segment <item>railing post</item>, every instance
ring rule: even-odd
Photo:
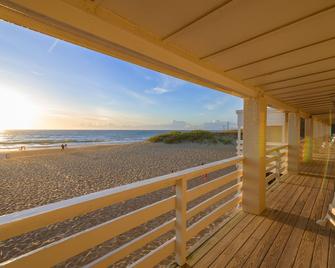
[[[187,241],[186,234],[187,220],[186,216],[187,206],[187,200],[186,196],[187,184],[186,180],[182,179],[177,181],[176,188],[176,261],[178,265],[183,266],[186,262],[186,245]]]

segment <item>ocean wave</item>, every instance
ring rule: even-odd
[[[45,145],[52,144],[71,143],[86,143],[103,142],[107,142],[112,140],[100,139],[93,139],[89,140],[83,139],[63,139],[61,140],[36,140],[22,141],[24,140],[16,141],[4,141],[0,142],[0,145],[13,145],[36,144]]]

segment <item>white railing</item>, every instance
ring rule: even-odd
[[[266,180],[267,186],[273,185],[273,183],[278,181],[282,175],[286,174],[287,172],[287,151],[288,145],[279,145],[281,146],[277,146],[270,148],[269,147],[266,151]]]
[[[238,156],[242,156],[243,154],[243,140],[237,140],[236,143],[236,148],[237,154]]]
[[[118,261],[170,231],[175,229],[175,236],[131,265],[135,267],[151,267],[175,252],[177,263],[181,265],[185,263],[187,254],[187,242],[210,224],[239,206],[241,199],[242,182],[240,180],[242,173],[241,169],[234,171],[191,188],[187,188],[187,182],[192,179],[235,166],[244,159],[240,156],[207,164],[182,171],[106,190],[14,213],[6,215],[0,217],[0,240],[4,240],[68,219],[86,214],[92,211],[154,192],[168,187],[175,186],[175,195],[169,197],[116,218],[70,236],[32,251],[16,258],[11,259],[0,264],[0,266],[13,267],[40,267],[41,263],[45,268],[64,261],[71,257],[81,253],[170,211],[175,210],[177,216],[156,228],[134,239],[88,265],[90,267],[105,267]],[[223,191],[213,194],[205,200],[188,209],[187,204],[223,186]],[[215,204],[219,205],[190,226],[187,225],[187,221]]]
[[[266,145],[267,149],[266,150],[266,180],[267,186],[273,185],[273,182],[276,182],[283,175],[287,173],[287,150],[288,146],[281,143],[267,142]],[[237,140],[236,142],[237,156],[243,156],[243,140]],[[243,168],[239,164],[238,167]]]

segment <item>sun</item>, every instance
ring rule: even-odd
[[[33,128],[34,123],[37,119],[37,115],[35,107],[29,97],[21,93],[17,92],[13,90],[7,90],[0,88],[0,130],[17,129],[28,129]]]

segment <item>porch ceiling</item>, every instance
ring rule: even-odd
[[[335,107],[335,2],[331,0],[256,0],[252,1],[232,0],[171,0],[167,1],[147,0],[136,1],[132,0],[60,0],[50,1],[28,0],[0,0],[0,17],[10,21],[129,61],[197,83],[232,94],[245,97],[265,94],[271,106],[285,110],[300,111],[315,115],[327,113]]]

